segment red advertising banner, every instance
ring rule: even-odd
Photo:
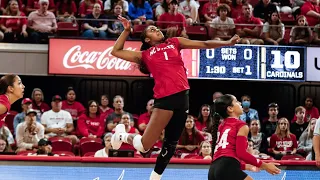
[[[120,76],[147,76],[140,72],[135,63],[132,63],[110,55],[115,41],[107,40],[89,40],[67,39],[61,39],[53,38],[49,40],[49,52],[48,73],[51,74],[90,75]],[[198,77],[198,59],[199,54],[198,50],[182,50],[182,58],[187,69],[188,77]],[[124,49],[136,51],[140,49],[141,42],[135,41],[126,41]]]

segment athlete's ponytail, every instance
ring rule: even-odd
[[[142,44],[140,48],[140,51],[143,51],[148,49],[152,46],[151,45],[145,42],[146,34],[146,32],[147,28],[144,28],[146,29],[142,32],[141,36],[141,40]],[[141,72],[144,74],[150,74],[150,73],[145,63],[141,60],[139,66],[140,73]]]
[[[215,149],[216,143],[218,142],[216,142],[218,138],[217,132],[218,134],[218,129],[220,122],[221,118],[222,119],[220,115],[219,114],[215,112],[213,115],[213,121],[212,126],[211,130],[212,129],[211,133],[212,137],[212,156],[213,156]]]

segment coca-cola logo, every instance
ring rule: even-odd
[[[113,46],[110,47],[106,49],[102,52],[98,51],[85,51],[81,52],[82,48],[80,45],[76,45],[72,47],[71,47],[64,56],[63,59],[63,66],[68,69],[76,68],[95,69],[100,69],[98,70],[106,69],[111,70],[109,69],[120,70],[131,70],[131,62],[115,57],[111,54],[111,52],[113,48]],[[130,47],[126,49],[128,50],[135,51],[136,49],[137,48],[132,48]]]

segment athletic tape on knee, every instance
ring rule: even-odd
[[[148,152],[149,151],[144,149],[141,139],[142,141],[142,136],[140,135],[136,135],[133,139],[133,145],[135,149],[143,153],[144,153]]]

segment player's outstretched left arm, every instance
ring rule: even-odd
[[[232,46],[240,41],[240,37],[238,35],[234,35],[230,40],[224,41],[212,40],[202,41],[192,40],[180,37],[178,37],[180,44],[180,45],[182,49],[205,49],[216,48],[224,46]]]

